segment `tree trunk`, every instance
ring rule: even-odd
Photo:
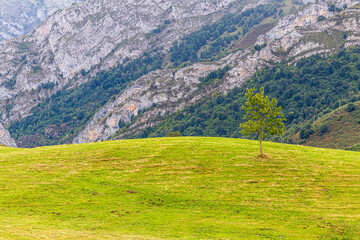
[[[263,157],[262,142],[264,134],[264,119],[262,119],[261,124],[262,124],[261,135],[259,139],[260,141],[260,151],[261,155],[259,156]]]

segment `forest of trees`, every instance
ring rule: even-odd
[[[360,57],[360,47],[354,47],[347,50],[343,50],[338,53],[325,58],[318,55],[300,60],[295,66],[289,66],[285,63],[263,69],[257,72],[253,78],[245,83],[241,89],[237,88],[224,95],[210,96],[180,112],[176,113],[165,119],[156,127],[147,129],[139,135],[129,137],[150,137],[165,136],[171,132],[177,131],[186,136],[208,136],[241,137],[239,125],[243,120],[244,113],[241,109],[245,99],[244,95],[245,89],[254,87],[258,89],[263,85],[265,89],[265,94],[278,100],[278,106],[282,106],[286,119],[287,132],[283,141],[292,142],[291,136],[300,131],[304,132],[308,131],[312,132],[310,124],[319,117],[339,107],[339,99],[343,105],[349,102],[360,101]]]
[[[192,33],[186,36],[180,43],[176,43],[170,50],[171,56],[171,61],[175,68],[185,62],[194,63],[202,60],[213,59],[223,52],[228,50],[233,40],[238,40],[239,36],[244,35],[252,28],[266,18],[276,15],[279,4],[275,4],[267,5],[259,5],[255,8],[248,9],[238,15],[232,14],[226,15],[219,21],[211,25],[204,26],[201,30]],[[206,44],[208,46],[201,51],[200,51]]]

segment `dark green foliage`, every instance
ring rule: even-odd
[[[336,5],[332,3],[331,2],[328,6],[328,10],[333,12],[338,11],[336,12],[340,12],[343,10],[340,8],[336,7]]]
[[[157,55],[151,56],[145,53],[146,56],[123,65],[119,65],[110,71],[105,72],[101,72],[91,80],[75,89],[61,90],[32,109],[32,115],[10,125],[9,130],[13,138],[17,139],[23,135],[43,134],[46,127],[52,125],[59,126],[64,123],[71,128],[70,132],[64,130],[57,139],[48,139],[44,136],[43,142],[35,144],[45,145],[52,144],[58,144],[71,141],[74,136],[86,123],[95,113],[98,109],[108,102],[111,97],[119,93],[132,81],[140,77],[149,72],[160,68],[164,57]],[[50,88],[54,87],[54,83],[45,83],[42,88]]]
[[[55,83],[51,82],[46,83],[42,84],[42,88],[47,89],[53,89],[55,85]]]
[[[227,31],[229,32],[227,33],[231,33],[237,31],[237,28],[233,25],[229,27]]]
[[[336,11],[336,7],[335,4],[329,4],[328,9],[330,11],[334,11],[332,12]]]
[[[43,69],[39,66],[35,66],[34,68],[33,66],[33,73],[36,73],[42,70]]]
[[[317,18],[317,22],[318,22],[322,21],[326,19],[327,18],[322,15],[319,15]]]
[[[283,9],[280,9],[279,13],[279,17],[280,17],[284,16],[284,12]]]
[[[216,56],[230,46],[233,40],[237,40],[240,36],[237,34],[228,34],[237,31],[237,27],[243,27],[243,34],[245,34],[253,27],[261,22],[265,18],[275,15],[277,12],[277,8],[278,4],[271,5],[260,5],[253,9],[249,9],[243,12],[239,15],[231,14],[225,16],[219,21],[210,25],[205,26],[200,30],[192,33],[183,38],[181,42],[174,45],[171,49],[171,60],[175,68],[185,62],[193,63],[204,59],[208,59]],[[204,45],[209,45],[209,47],[200,53],[200,59],[198,56],[199,51]]]
[[[300,138],[305,140],[306,139],[310,137],[310,135],[314,134],[314,132],[315,132],[310,124],[308,124],[304,126],[300,131]]]
[[[305,5],[303,4],[305,3],[300,0],[292,0],[292,3],[295,5]]]
[[[356,110],[356,106],[352,103],[350,103],[346,106],[346,110],[349,112],[353,112],[352,111]]]
[[[5,87],[12,90],[14,87],[16,83],[16,80],[15,79],[11,79],[7,81],[4,83],[4,85]]]
[[[328,130],[328,124],[324,123],[325,124],[321,124],[318,130],[318,133],[316,133],[320,136],[321,136],[327,132]]]
[[[254,48],[256,51],[259,51],[263,48],[267,46],[267,43],[265,43],[261,45],[255,45]]]
[[[87,72],[83,69],[81,69],[80,73],[82,76],[86,76]]]
[[[13,104],[8,104],[5,106],[5,110],[8,117],[9,116],[10,112],[13,107]]]
[[[352,151],[359,151],[360,153],[360,144],[357,144],[351,147],[345,149],[347,150]]]
[[[231,91],[226,95],[210,96],[194,105],[187,108],[182,112],[173,115],[167,118],[150,132],[146,133],[150,136],[164,136],[168,133],[174,131],[179,131],[186,136],[213,136],[242,137],[239,133],[239,124],[242,123],[243,114],[240,108],[244,103],[244,97],[245,89],[254,87],[259,88],[263,85],[270,98],[277,98],[279,106],[282,106],[286,119],[286,126],[288,130],[285,136],[285,141],[290,141],[289,136],[293,135],[300,130],[305,123],[312,123],[317,117],[329,112],[332,109],[339,107],[339,98],[342,103],[351,99],[359,100],[359,93],[360,85],[358,79],[353,77],[360,74],[360,62],[358,56],[360,52],[360,47],[355,47],[326,58],[319,56],[313,56],[299,61],[296,66],[289,66],[285,63],[271,68],[266,68],[258,71],[252,79],[245,83],[241,89],[237,88]],[[346,68],[346,73],[342,70]]]
[[[176,132],[172,132],[167,135],[167,137],[177,137],[182,136],[180,132],[178,131],[174,131]]]
[[[118,125],[120,129],[121,128],[122,128],[126,126],[126,122],[125,124],[122,120],[120,120]]]
[[[145,34],[145,37],[148,38],[152,37],[153,36],[162,32],[167,26],[167,25],[171,23],[170,20],[166,20],[163,25],[159,25],[156,29],[153,30],[149,33]]]
[[[225,67],[220,69],[216,71],[211,72],[207,77],[202,78],[198,79],[200,80],[200,84],[205,85],[203,84],[208,84],[212,82],[216,79],[222,79],[225,75],[230,69],[230,67],[228,66]]]

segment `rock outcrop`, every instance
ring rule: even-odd
[[[326,3],[311,4],[301,10],[281,19],[277,25],[267,33],[258,38],[257,44],[267,44],[261,51],[254,51],[248,50],[232,54],[218,62],[197,64],[179,70],[174,73],[168,70],[152,72],[136,81],[113,101],[100,110],[79,135],[74,139],[74,143],[83,143],[106,140],[118,132],[120,121],[131,125],[123,132],[117,133],[116,138],[123,138],[130,134],[138,133],[147,127],[157,124],[154,120],[160,115],[170,114],[194,103],[206,95],[214,93],[225,93],[232,88],[241,86],[243,82],[249,79],[259,68],[272,65],[281,61],[287,61],[294,62],[301,58],[315,54],[335,52],[341,47],[343,40],[343,32],[347,31],[350,35],[345,45],[348,46],[360,43],[359,39],[360,29],[357,20],[360,13],[357,6],[350,8],[356,3],[348,2],[349,8],[342,14],[329,11]],[[233,67],[226,75],[221,83],[213,86],[206,86],[199,84],[199,78],[205,76],[210,72],[227,65]],[[318,16],[324,16],[326,20],[318,22]],[[144,112],[133,120],[132,116],[137,116],[139,111]]]
[[[15,142],[11,137],[9,132],[4,128],[2,124],[0,124],[0,145],[3,145],[11,147],[17,147],[17,146]]]

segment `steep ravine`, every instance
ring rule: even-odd
[[[241,86],[243,82],[247,80],[261,67],[288,60],[293,63],[298,59],[315,54],[326,54],[337,51],[343,46],[348,47],[359,43],[360,28],[357,22],[359,11],[356,7],[347,9],[344,14],[329,11],[326,3],[310,4],[300,11],[283,17],[276,26],[258,39],[257,44],[268,44],[260,51],[253,51],[249,50],[236,52],[217,62],[196,64],[173,72],[169,70],[153,72],[135,81],[130,87],[117,97],[115,101],[108,104],[98,112],[81,133],[74,139],[74,143],[82,143],[105,140],[110,138],[120,130],[119,122],[130,123],[129,127],[116,136],[122,138],[158,123],[151,121],[158,116],[173,113],[198,101],[202,96],[209,95],[215,92],[220,93],[225,93],[232,88]],[[205,86],[200,84],[199,78],[207,75],[212,71],[222,68],[227,65],[233,67],[219,84]],[[318,22],[318,16],[325,16],[326,20]],[[348,35],[347,40],[342,38],[345,31]],[[138,115],[139,111],[143,112],[132,122],[133,117]],[[355,4],[348,2],[349,7]]]

